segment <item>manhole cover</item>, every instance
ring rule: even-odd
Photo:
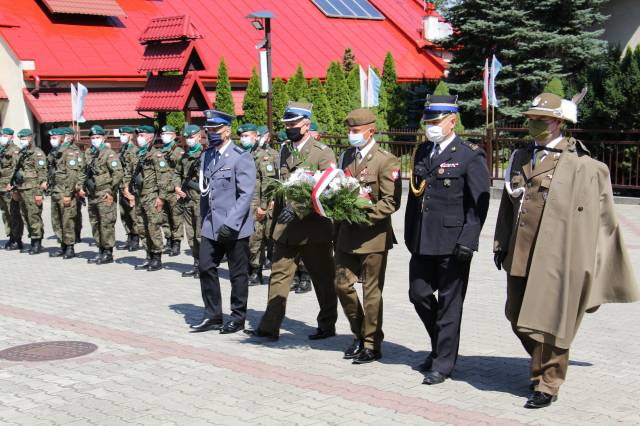
[[[86,355],[96,350],[97,346],[89,342],[73,341],[54,341],[50,342],[42,342],[23,345],[13,347],[0,351],[0,359],[12,361],[47,361],[67,359]]]

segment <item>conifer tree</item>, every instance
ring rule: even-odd
[[[318,78],[315,78],[311,80],[309,87],[309,101],[313,103],[312,118],[318,125],[321,130],[330,130],[334,128],[334,124],[332,110],[325,92],[324,86],[323,86]]]
[[[301,64],[299,64],[295,74],[291,76],[287,83],[287,91],[291,100],[296,101],[308,101],[308,87]]]
[[[325,87],[327,97],[329,101],[334,119],[334,125],[331,132],[342,133],[345,131],[344,120],[350,108],[350,99],[348,86],[341,66],[339,62],[332,62],[328,68]]]
[[[216,87],[216,97],[215,108],[220,111],[235,115],[235,107],[233,97],[231,91],[231,87],[228,72],[224,58],[221,58],[218,69],[218,77]]]
[[[346,48],[343,55],[342,66],[345,73],[346,74],[350,73],[354,68],[357,68],[356,56],[353,53],[351,48]]]
[[[272,108],[273,124],[274,128],[278,131],[284,129],[284,124],[280,121],[283,115],[289,99],[285,82],[278,76],[272,83],[272,94],[273,98],[272,103]]]
[[[542,91],[546,93],[551,93],[561,97],[562,98],[564,98],[565,94],[564,90],[563,83],[559,78],[555,77],[554,76],[547,84],[543,89]]]
[[[361,104],[360,93],[360,77],[359,68],[355,67],[350,70],[347,75],[347,80],[348,88],[350,96],[350,110],[360,108]]]

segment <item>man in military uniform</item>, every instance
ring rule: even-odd
[[[50,131],[50,141],[52,149],[49,155],[49,180],[48,185],[51,196],[51,219],[53,229],[61,244],[60,249],[50,252],[50,257],[62,257],[67,260],[75,257],[74,245],[77,241],[77,223],[78,219],[77,198],[84,195],[82,191],[85,179],[85,165],[83,159],[83,155],[78,146],[73,143],[73,139],[64,138],[70,129],[66,128],[57,128]]]
[[[231,137],[231,128],[233,116],[216,110],[207,110],[205,114],[206,118],[206,127],[209,146],[201,162],[201,197],[202,236],[199,261],[201,290],[205,309],[204,317],[200,323],[191,326],[192,332],[200,332],[219,329],[221,334],[234,333],[244,329],[246,315],[248,294],[248,274],[249,238],[254,230],[253,216],[251,210],[251,204],[255,187],[255,167],[250,153],[233,144]],[[223,317],[218,267],[224,254],[227,254],[231,287],[231,319],[223,325]]]
[[[138,149],[135,160],[130,169],[125,172],[124,183],[126,197],[135,201],[130,201],[130,205],[135,205],[137,215],[142,219],[144,232],[145,247],[147,254],[146,260],[143,264],[134,266],[136,270],[158,271],[162,268],[161,256],[162,252],[162,234],[161,230],[163,205],[168,196],[168,187],[162,184],[161,175],[165,173],[162,169],[169,166],[164,159],[164,154],[153,146],[155,131],[153,126],[143,125],[136,128]]]
[[[484,151],[476,145],[467,142],[456,135],[454,131],[458,109],[455,96],[427,96],[424,114],[428,142],[417,147],[412,160],[412,173],[405,217],[404,240],[411,254],[409,269],[410,288],[409,296],[431,339],[431,353],[420,367],[425,373],[424,384],[433,385],[441,383],[452,373],[458,355],[462,310],[473,252],[478,250],[479,235],[487,214],[489,199],[489,176]]]
[[[129,199],[125,194],[124,179],[119,190],[119,208],[121,221],[125,228],[127,235],[127,243],[120,248],[132,252],[140,249],[140,241],[139,236],[141,232],[141,221],[136,212],[135,206],[130,205],[135,203],[135,199],[131,194]],[[123,170],[126,171],[130,169],[135,160],[138,149],[135,143],[135,128],[128,126],[119,127],[120,148],[119,153],[119,157]]]
[[[106,134],[105,129],[98,125],[93,125],[90,130],[89,134],[92,146],[86,151],[86,173],[84,191],[88,196],[88,204],[89,218],[92,228],[92,232],[100,254],[95,258],[89,259],[87,263],[102,264],[113,263],[113,248],[115,244],[115,226],[117,214],[116,200],[117,194],[123,175],[122,166],[116,153],[105,146]]]
[[[12,178],[20,149],[12,142],[14,133],[14,130],[10,128],[2,128],[0,131],[0,212],[2,216],[5,232],[9,240],[5,243],[4,248],[8,250],[23,249],[22,238],[24,225],[21,217],[19,203],[17,199],[17,192],[14,197],[8,187]]]
[[[292,205],[283,203],[274,210],[274,215],[277,219],[273,235],[274,249],[268,305],[257,329],[247,332],[251,335],[273,339],[278,339],[281,324],[285,316],[286,302],[296,268],[296,257],[301,256],[311,275],[320,309],[317,319],[318,325],[316,332],[308,337],[313,340],[335,336],[335,323],[337,319],[337,297],[335,291],[335,265],[333,259],[333,226],[330,220],[313,212],[299,218]],[[283,121],[286,127],[287,138],[292,142],[281,151],[280,164],[280,175],[284,180],[297,169],[322,170],[336,166],[335,156],[331,149],[315,140],[309,133],[311,110],[312,105],[307,103],[290,102],[285,111]]]
[[[349,129],[349,142],[351,146],[341,155],[339,167],[348,175],[358,179],[363,192],[371,201],[371,205],[368,209],[368,217],[371,223],[367,225],[339,223],[336,244],[336,291],[355,338],[351,346],[345,350],[344,359],[353,359],[353,364],[362,364],[374,361],[381,357],[383,304],[382,298],[388,250],[392,248],[395,241],[390,216],[399,209],[401,200],[400,160],[381,148],[374,140],[376,115],[369,109],[361,108],[351,111],[347,116],[345,122]],[[362,304],[354,287],[362,273],[364,278]]]
[[[16,189],[21,212],[31,240],[31,246],[27,252],[31,255],[42,253],[42,241],[44,230],[42,214],[44,192],[47,188],[47,161],[44,152],[39,148],[32,145],[33,133],[30,129],[21,129],[17,135],[16,146],[20,149],[13,175],[7,189],[9,191]]]
[[[203,152],[203,146],[201,143],[201,130],[199,126],[195,125],[187,125],[184,130],[183,135],[185,138],[188,149],[183,157],[177,165],[176,170],[176,183],[175,192],[182,215],[188,243],[194,260],[193,269],[182,273],[182,277],[188,277],[199,278],[199,259],[201,232],[200,199],[200,190],[199,185],[201,156]]]
[[[577,122],[577,105],[572,101],[564,100],[555,94],[544,93],[534,99],[528,111],[524,113],[528,120],[529,133],[535,142],[526,148],[516,150],[511,157],[505,178],[505,185],[498,214],[494,242],[495,263],[498,269],[504,268],[507,273],[507,298],[505,312],[514,332],[531,358],[530,373],[530,387],[532,391],[524,407],[534,409],[548,407],[556,398],[567,373],[570,347],[585,313],[595,312],[601,304],[638,301],[640,296],[634,272],[623,242],[622,232],[615,214],[609,172],[607,166],[589,157],[589,153],[582,143],[562,134],[564,121]]]
[[[161,138],[163,145],[160,151],[164,157],[160,162],[160,166],[159,184],[168,187],[167,194],[167,198],[163,206],[163,232],[167,241],[167,251],[170,256],[178,256],[180,252],[181,241],[183,233],[182,215],[178,205],[173,183],[175,176],[175,171],[178,164],[184,156],[184,150],[178,146],[176,129],[170,125],[164,125],[161,130]]]

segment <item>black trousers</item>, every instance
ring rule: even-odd
[[[249,246],[249,237],[226,242],[218,242],[202,236],[200,246],[199,265],[201,290],[205,308],[205,316],[216,321],[222,322],[223,318],[221,302],[221,296],[218,267],[224,255],[227,254],[231,286],[231,320],[245,322],[248,294],[248,260],[250,255]]]
[[[455,261],[453,256],[430,256],[412,255],[410,262],[409,278],[410,282],[409,297],[425,327],[431,339],[432,370],[437,371],[442,374],[449,375],[454,368],[457,358],[459,345],[462,310],[469,276],[470,263],[462,264]],[[437,298],[433,293],[438,292]]]

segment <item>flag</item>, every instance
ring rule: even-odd
[[[88,89],[83,85],[77,82],[77,95],[76,118],[77,123],[84,123],[86,120],[83,115],[84,109],[84,99],[88,93]]]
[[[367,76],[365,71],[361,65],[359,65],[360,90],[361,106],[362,107],[366,107],[367,105]]]
[[[489,76],[488,63],[488,59],[485,59],[485,63],[483,73],[483,81],[482,104],[482,109],[483,111],[487,110],[489,95]]]
[[[490,94],[489,98],[491,105],[495,106],[499,106],[498,100],[495,91],[495,80],[500,71],[501,71],[502,65],[497,59],[495,55],[493,55],[492,60],[490,80]]]
[[[74,122],[76,121],[77,113],[77,91],[74,85],[70,83],[71,96],[71,100],[72,120],[70,121]]]
[[[367,107],[379,106],[379,96],[381,85],[381,81],[380,79],[371,66],[369,66],[368,70],[368,74]]]

